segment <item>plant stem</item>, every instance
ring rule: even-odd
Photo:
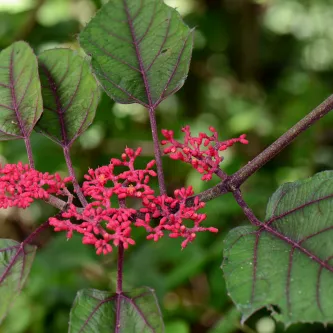
[[[186,206],[188,207],[193,206],[195,197],[199,197],[199,200],[203,202],[207,202],[230,192],[225,182],[222,182],[198,194],[188,198],[186,201]]]
[[[118,248],[118,254],[117,273],[117,283],[116,292],[118,295],[122,293],[123,271],[124,251],[124,247],[122,242],[120,242]],[[118,199],[120,209],[121,208],[126,208],[126,203],[125,199]]]
[[[29,243],[41,232],[49,227],[49,220],[42,224],[31,233],[22,243],[22,245],[28,244]]]
[[[29,162],[30,167],[34,169],[35,167],[31,145],[30,139],[31,138],[27,137],[24,139],[25,143],[26,149]]]
[[[193,205],[194,199],[197,195],[200,200],[206,202],[230,192],[232,192],[239,187],[253,174],[272,159],[304,131],[327,114],[333,109],[333,95],[331,95],[322,103],[306,116],[290,129],[250,162],[238,171],[232,175],[227,177],[224,181],[211,188],[192,197],[187,199],[187,205],[189,206]]]
[[[252,211],[244,200],[242,196],[241,191],[238,189],[234,189],[233,194],[234,197],[236,201],[243,211],[245,215],[251,223],[252,224],[255,226],[259,226],[262,224],[254,214],[253,211]]]
[[[298,136],[312,125],[317,121],[330,112],[333,108],[333,95],[331,95],[322,103],[279,138],[272,144],[241,169],[230,177],[229,182],[230,185],[237,187],[244,183],[247,179],[264,165],[272,159],[294,140]]]
[[[155,108],[151,107],[153,108],[149,108],[150,123],[151,127],[152,134],[154,146],[154,152],[156,163],[158,179],[159,184],[160,192],[161,195],[166,194],[166,189],[164,176],[161,151],[159,143],[158,132],[155,114]]]
[[[194,202],[195,197],[199,197],[200,201],[206,202],[233,191],[238,188],[254,173],[273,158],[299,135],[305,130],[331,111],[333,108],[333,94],[321,104],[284,134],[271,145],[241,169],[232,175],[225,177],[225,175],[221,174],[226,180],[209,189],[187,199],[186,204],[188,206],[192,206]],[[158,142],[156,121],[153,109],[149,114],[153,113],[152,132],[153,132],[154,146],[156,150],[155,142],[157,142],[157,152],[156,157],[159,179],[162,178],[161,194],[165,189],[164,180],[161,157]],[[52,196],[51,196],[46,202],[59,209],[64,210],[68,204],[64,201]],[[70,166],[71,165],[71,161],[69,157]],[[140,216],[139,212],[136,216]]]
[[[66,208],[68,204],[68,203],[63,200],[56,197],[57,196],[49,195],[49,198],[44,200],[47,203],[61,211],[64,211]]]
[[[72,184],[73,182],[74,189],[83,207],[87,206],[88,203],[85,197],[82,192],[79,184],[77,180],[73,166],[70,155],[69,148],[70,147],[64,146],[63,149],[64,155],[68,169],[70,175],[72,179]]]
[[[121,241],[118,247],[118,255],[117,274],[117,283],[116,292],[117,294],[121,294],[123,291],[122,287],[123,277],[123,269],[124,253],[124,249],[123,244]]]

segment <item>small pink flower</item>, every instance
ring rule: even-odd
[[[25,165],[20,162],[17,164],[7,164],[0,168],[0,208],[6,208],[15,206],[21,208],[28,208],[35,199],[48,199],[50,194],[61,195],[66,187],[65,184],[71,180],[70,178],[61,179],[61,178],[58,174],[52,175],[48,173],[43,173],[29,167],[29,165]]]
[[[248,140],[246,140],[246,135],[244,134],[237,138],[230,139],[222,142],[218,140],[218,135],[216,129],[211,126],[209,129],[212,133],[210,136],[201,132],[198,137],[192,137],[189,125],[185,127],[181,130],[185,133],[184,144],[174,139],[174,135],[173,131],[162,129],[162,133],[166,140],[162,140],[162,145],[170,145],[164,149],[164,154],[169,154],[170,158],[191,164],[197,171],[203,175],[202,180],[207,181],[211,179],[214,172],[218,170],[220,164],[223,160],[223,156],[218,153],[227,149],[237,142],[244,144],[248,144]]]

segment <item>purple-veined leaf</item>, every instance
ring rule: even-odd
[[[79,38],[80,44],[87,54],[92,57],[92,66],[105,91],[117,102],[126,104],[133,103],[139,103],[149,108],[155,108],[162,100],[179,90],[183,85],[188,73],[193,43],[193,32],[183,22],[177,11],[164,4],[162,0],[110,0],[94,17],[81,33]]]
[[[97,83],[92,73],[91,73],[89,64],[80,56],[75,52],[69,49],[55,49],[46,51],[39,55],[38,59],[40,76],[42,85],[42,93],[44,105],[44,112],[35,129],[47,136],[57,143],[64,147],[69,147],[79,135],[83,133],[90,125],[94,118],[99,99],[99,93]]]
[[[13,240],[4,239],[0,239],[0,322],[2,321],[16,297],[20,292],[29,274],[36,251],[36,246],[28,245],[24,245]]]
[[[29,137],[35,125],[42,113],[42,104],[41,89],[38,72],[37,58],[28,44],[20,41],[13,44],[7,48],[1,51],[0,56],[0,140],[24,139]]]
[[[92,289],[88,289],[79,291],[75,300],[70,314],[69,333],[88,333],[92,332],[99,333],[107,333],[111,332],[118,333],[164,333],[164,326],[161,313],[153,290],[149,288],[143,287],[131,291],[118,294]]]
[[[308,179],[282,185],[272,196],[267,207],[266,221],[260,227],[240,227],[232,230],[227,237],[224,254],[224,261],[222,266],[230,295],[236,305],[243,315],[243,321],[260,308],[267,307],[271,309],[274,317],[288,325],[297,322],[318,322],[327,323],[333,321],[333,171],[328,171],[317,174]]]

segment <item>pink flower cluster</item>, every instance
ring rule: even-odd
[[[50,222],[55,231],[67,231],[67,238],[72,237],[74,231],[83,234],[83,243],[95,245],[97,254],[106,254],[112,251],[111,243],[117,247],[121,241],[125,248],[136,243],[131,237],[132,226],[143,227],[149,232],[147,238],[156,241],[164,235],[164,231],[168,231],[170,237],[181,237],[185,238],[182,244],[183,248],[196,237],[196,232],[206,231],[217,232],[216,228],[205,228],[200,226],[201,222],[206,218],[206,214],[198,214],[197,211],[205,205],[196,198],[193,207],[186,207],[186,199],[193,194],[192,188],[176,190],[173,198],[165,195],[157,196],[149,185],[151,177],[156,177],[156,172],[151,168],[155,165],[155,161],[149,162],[145,169],[136,169],[134,165],[135,159],[141,154],[141,148],[134,150],[126,148],[120,159],[111,159],[110,164],[93,170],[89,170],[82,187],[84,195],[91,197],[92,202],[82,209],[78,209],[73,205],[61,215],[62,219],[51,217]],[[136,199],[142,207],[139,211],[125,206],[128,198]],[[116,167],[127,167],[125,171],[119,173],[115,172]],[[183,223],[187,220],[192,221],[192,226],[188,227]],[[119,201],[117,205],[111,201],[115,198]],[[155,219],[160,221],[153,226]],[[71,219],[75,219],[76,223],[72,223]]]
[[[209,126],[209,130],[213,133],[211,136],[201,132],[198,137],[192,137],[189,125],[181,129],[185,133],[184,144],[174,139],[174,132],[171,130],[162,130],[162,134],[166,139],[162,141],[162,145],[170,145],[164,149],[164,154],[170,154],[170,158],[183,161],[192,165],[199,173],[203,174],[202,179],[206,181],[211,179],[213,174],[219,169],[219,166],[224,157],[220,156],[220,152],[224,151],[237,142],[244,144],[248,144],[245,133],[238,138],[235,138],[224,141],[218,141],[218,134],[215,128]]]
[[[26,208],[30,206],[34,199],[48,199],[50,194],[62,195],[65,188],[65,184],[71,180],[70,177],[62,179],[59,174],[51,175],[48,173],[43,173],[33,169],[29,165],[25,165],[20,162],[17,164],[8,164],[3,167],[0,167],[0,208],[4,208],[13,207]]]
[[[205,203],[199,201],[198,196],[194,200],[194,204],[190,207],[186,207],[186,200],[195,193],[190,185],[187,189],[185,188],[178,189],[174,191],[174,197],[170,197],[166,195],[159,196],[150,201],[143,201],[145,208],[141,208],[140,211],[145,214],[144,220],[138,218],[135,223],[136,226],[145,228],[149,233],[146,239],[152,239],[156,241],[164,235],[164,231],[166,230],[170,232],[169,237],[174,238],[181,237],[186,239],[181,243],[181,248],[185,248],[189,242],[193,241],[196,237],[196,232],[210,231],[216,233],[218,229],[211,227],[205,228],[200,226],[201,222],[206,219],[206,214],[197,213],[197,211],[205,206]],[[151,226],[152,219],[159,219],[158,225],[154,227]],[[191,220],[193,226],[188,227],[184,224],[184,220]]]
[[[6,165],[0,168],[0,209],[14,206],[26,208],[36,199],[48,199],[50,194],[69,196],[68,209],[48,220],[55,231],[67,231],[67,238],[71,238],[75,231],[83,235],[83,243],[94,245],[98,254],[106,254],[112,252],[112,246],[118,246],[121,242],[125,248],[136,243],[131,236],[132,227],[144,227],[148,234],[146,238],[157,241],[167,233],[173,238],[180,237],[184,239],[181,245],[183,249],[196,238],[196,233],[206,231],[216,233],[218,229],[211,227],[202,227],[202,223],[206,218],[206,214],[197,212],[206,205],[196,196],[189,208],[187,204],[190,197],[194,195],[192,187],[177,189],[172,196],[156,194],[149,184],[152,177],[158,176],[153,169],[155,160],[149,162],[144,169],[135,169],[135,161],[141,152],[141,147],[136,150],[126,148],[120,159],[113,158],[108,165],[89,170],[82,187],[83,194],[89,199],[89,203],[83,208],[78,208],[71,203],[72,196],[66,187],[71,178],[62,179],[58,174],[52,175],[40,172],[20,163]],[[172,157],[189,163],[203,175],[202,180],[208,180],[212,178],[212,174],[218,170],[220,162],[224,159],[218,154],[237,142],[248,144],[244,134],[238,138],[220,142],[216,130],[210,126],[211,136],[201,132],[198,137],[192,137],[189,126],[185,126],[182,130],[185,134],[184,144],[174,140],[174,132],[167,130],[162,131],[165,138],[161,143],[170,145],[163,151]],[[128,208],[126,204],[135,204],[139,209]]]

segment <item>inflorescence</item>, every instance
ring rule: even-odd
[[[224,141],[218,141],[218,133],[214,127],[208,127],[212,134],[211,136],[201,132],[198,137],[192,137],[189,125],[181,129],[185,133],[184,144],[174,139],[174,132],[171,130],[162,130],[162,134],[166,139],[162,141],[162,145],[170,145],[164,149],[164,154],[169,154],[170,158],[191,164],[199,173],[203,174],[202,179],[203,181],[211,180],[212,176],[219,168],[220,163],[223,161],[223,156],[220,156],[220,152],[224,151],[235,144],[237,142],[244,144],[248,144],[245,133],[238,138],[235,138]]]
[[[3,167],[0,167],[0,208],[16,207],[23,208],[27,208],[36,199],[48,200],[50,194],[61,195],[66,195],[66,183],[70,182],[71,178],[69,177],[62,179],[59,174],[51,175],[48,173],[43,173],[33,169],[29,165],[25,165],[20,162],[17,164],[8,164]]]
[[[172,239],[180,237],[184,239],[181,245],[183,249],[196,238],[196,233],[206,231],[217,233],[217,229],[213,227],[204,227],[200,225],[206,218],[206,214],[197,212],[206,205],[196,196],[191,206],[187,206],[187,199],[194,195],[192,187],[176,189],[172,196],[156,194],[149,184],[157,174],[153,169],[155,161],[150,161],[144,169],[136,169],[134,164],[142,149],[135,150],[126,148],[120,159],[113,158],[108,165],[89,170],[82,187],[82,192],[87,198],[89,202],[85,207],[79,208],[73,205],[70,198],[67,210],[49,219],[49,224],[57,231],[66,231],[68,240],[76,232],[83,235],[82,243],[94,245],[98,254],[106,254],[112,252],[112,246],[118,246],[121,242],[125,249],[136,243],[131,236],[132,227],[142,227],[148,232],[147,239],[158,241],[167,232]],[[72,196],[65,185],[71,178],[62,179],[58,174],[52,175],[35,170],[19,162],[17,165],[9,164],[0,169],[0,207],[5,208],[15,206],[26,209],[35,199],[48,199],[50,194]],[[188,125],[183,130],[185,137],[184,143],[177,142],[172,131],[164,130],[162,132],[166,139],[161,144],[170,144],[163,152],[170,154],[171,158],[190,163],[195,169],[203,175],[202,180],[210,180],[223,158],[218,153],[225,150],[236,142],[248,143],[244,136],[219,143],[216,130],[210,126],[211,136],[201,132],[198,137],[192,137]],[[137,209],[126,207],[130,201]]]

